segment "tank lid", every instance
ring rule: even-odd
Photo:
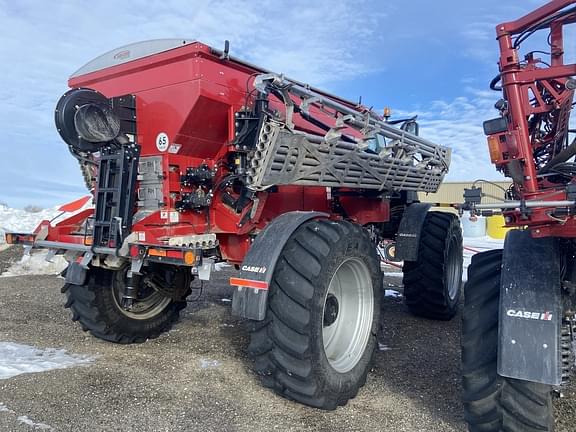
[[[183,46],[196,42],[195,40],[172,39],[157,39],[155,40],[144,41],[130,44],[117,48],[95,58],[87,63],[71,75],[71,79],[83,75],[138,59]]]

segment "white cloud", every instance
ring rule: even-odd
[[[496,23],[519,17],[534,6],[521,3],[513,4],[491,0],[480,2],[433,2],[417,0],[410,5],[372,0],[349,1],[323,0],[262,1],[224,0],[104,0],[97,2],[66,0],[54,2],[0,0],[0,200],[15,206],[34,204],[49,206],[72,199],[84,193],[83,182],[76,165],[53,127],[52,113],[57,100],[66,90],[67,77],[86,62],[103,53],[126,44],[147,39],[180,37],[197,39],[219,48],[227,38],[231,41],[231,54],[296,79],[354,97],[361,92],[370,103],[380,104],[385,91],[397,98],[403,91],[418,94],[425,112],[421,117],[423,134],[455,148],[451,178],[472,174],[481,160],[487,160],[487,151],[481,127],[482,120],[497,115],[490,108],[499,95],[487,96],[461,87],[482,85],[496,73],[497,49],[494,30]],[[417,88],[419,75],[448,66],[454,74],[453,83],[439,82],[437,88]],[[386,70],[402,71],[402,79],[387,80]],[[482,164],[483,176],[495,172],[489,164]],[[576,38],[567,38],[573,49]]]
[[[328,86],[332,83],[362,76],[376,68],[369,54],[382,37],[377,33],[379,21],[385,17],[385,6],[376,4],[367,13],[366,2],[334,2],[330,0],[278,2],[248,2],[240,0],[175,0],[142,2],[137,0],[89,2],[70,0],[51,2],[0,0],[0,129],[3,135],[0,150],[0,199],[16,206],[31,204],[52,205],[72,198],[83,193],[83,184],[75,162],[60,139],[53,125],[53,110],[57,100],[66,89],[66,82],[69,75],[92,58],[122,45],[148,39],[181,37],[197,39],[219,48],[227,38],[231,41],[231,54],[311,84]],[[63,188],[44,180],[66,184]]]
[[[436,100],[416,111],[396,111],[396,117],[418,115],[421,136],[434,142],[452,148],[452,158],[451,165],[447,180],[503,179],[490,162],[486,140],[482,126],[483,121],[499,116],[493,106],[496,100],[500,97],[498,92],[480,90],[468,87],[465,91],[465,96],[457,97],[451,100]]]

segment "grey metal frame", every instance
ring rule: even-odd
[[[360,188],[383,190],[406,190],[432,192],[437,190],[449,168],[451,152],[449,148],[441,146],[386,123],[370,112],[361,112],[276,74],[269,73],[257,76],[254,85],[259,91],[267,93],[273,90],[283,96],[286,109],[285,120],[269,118],[263,123],[255,150],[249,157],[248,185],[254,190],[264,190],[272,186],[287,184]],[[323,136],[310,134],[295,130],[293,122],[294,102],[290,94],[302,100],[298,108],[306,113],[312,103],[335,110],[339,116],[334,127]],[[386,145],[377,153],[366,151],[369,141],[375,139],[378,135],[387,139]],[[351,128],[360,132],[361,137],[355,144],[341,138],[344,128]]]

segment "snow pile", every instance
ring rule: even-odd
[[[74,212],[62,212],[57,207],[35,211],[29,211],[25,209],[16,209],[0,204],[0,252],[5,246],[5,232],[31,233],[44,220],[49,220],[54,224],[70,216],[91,206],[91,201],[88,200]],[[20,262],[16,263],[0,276],[13,276],[43,274],[50,274],[55,275],[61,273],[67,264],[63,257],[59,255],[51,258],[50,262],[45,261],[48,251],[44,249],[33,250],[31,255],[25,254]]]
[[[45,249],[38,250],[33,250],[31,254],[25,254],[20,261],[12,265],[10,268],[0,275],[0,277],[4,277],[28,275],[58,275],[66,268],[68,264],[62,255],[53,256],[49,261],[45,261],[49,250]]]
[[[58,208],[44,209],[37,212],[31,212],[21,209],[10,208],[0,204],[0,244],[5,242],[5,232],[9,231],[16,232],[32,232],[42,220],[50,220],[62,213],[56,209]]]
[[[10,231],[24,233],[32,232],[42,220],[51,220],[63,213],[56,208],[56,207],[35,212],[31,212],[23,209],[18,209],[10,208],[4,205],[0,205],[0,250],[4,249],[5,245],[5,233]],[[45,261],[48,251],[46,250],[33,251],[31,255],[26,254],[22,257],[21,261],[14,264],[5,272],[0,276],[13,276],[35,274],[58,274],[68,265],[62,256],[56,256],[52,258],[50,262]]]
[[[36,348],[32,346],[9,342],[0,342],[0,379],[5,379],[13,377],[20,374],[42,372],[55,369],[62,369],[79,365],[87,365],[93,362],[93,358],[85,355],[67,354],[66,350],[50,348],[44,350]]]

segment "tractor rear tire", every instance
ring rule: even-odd
[[[249,352],[255,363],[255,369],[265,385],[285,397],[316,408],[332,410],[352,399],[365,383],[377,344],[382,286],[382,277],[375,245],[362,227],[345,221],[314,220],[306,223],[297,229],[287,242],[276,265],[270,287],[266,317],[263,322],[253,322]]]
[[[510,432],[544,432],[553,430],[553,419],[551,395],[552,386],[515,379],[502,377],[497,374],[498,330],[502,250],[494,250],[474,255],[468,271],[468,280],[465,286],[462,334],[462,354],[463,396],[465,419],[471,432],[498,432],[502,430]]]
[[[454,214],[439,212],[429,212],[426,216],[421,234],[418,251],[418,257],[416,261],[405,261],[403,268],[403,279],[405,303],[410,311],[415,315],[437,320],[450,320],[457,314],[461,294],[463,259],[462,234],[458,219]]]
[[[136,301],[135,305],[140,308],[133,311],[126,311],[120,307],[120,290],[125,281],[127,267],[116,271],[97,268],[90,269],[84,285],[65,284],[62,290],[67,296],[65,307],[72,309],[72,321],[79,321],[84,331],[90,332],[93,336],[107,341],[121,344],[142,343],[149,339],[152,339],[169,330],[179,318],[180,311],[186,307],[185,299],[176,301],[157,292],[153,291],[146,294],[146,298]],[[177,271],[174,283],[182,284],[190,282],[183,271]]]

